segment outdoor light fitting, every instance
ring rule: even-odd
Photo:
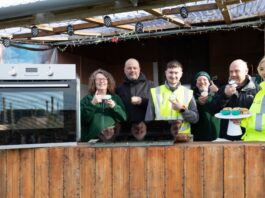
[[[144,27],[143,23],[139,22],[138,21],[135,25],[135,32],[138,33],[143,33],[143,27]]]
[[[11,44],[11,40],[8,38],[2,38],[2,43],[5,47],[9,47]]]
[[[110,17],[108,16],[104,16],[103,21],[104,21],[104,25],[107,27],[111,27],[112,25],[112,21]]]
[[[67,33],[70,37],[71,36],[74,34],[74,29],[73,25],[69,24],[67,27]]]
[[[39,34],[39,28],[38,30],[37,26],[32,26],[31,29],[31,33],[32,37],[37,37]]]
[[[180,9],[180,13],[181,17],[185,19],[186,18],[188,17],[188,9],[185,7],[181,7]]]

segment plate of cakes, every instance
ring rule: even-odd
[[[251,116],[251,114],[247,108],[237,107],[231,108],[233,107],[226,107],[222,109],[219,113],[215,114],[215,117],[222,119],[239,119],[246,118]]]

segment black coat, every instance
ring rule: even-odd
[[[242,107],[247,108],[249,109],[253,101],[256,94],[260,89],[259,85],[253,81],[251,80],[250,76],[248,76],[243,86],[238,88],[237,89],[237,93],[231,96],[232,97],[227,97],[224,92],[225,88],[226,85],[220,88],[218,92],[216,94],[211,103],[209,104],[210,106],[209,111],[213,114],[220,112],[224,107]],[[240,136],[227,136],[228,120],[226,119],[221,119],[220,137],[223,138],[231,140],[240,140],[242,135]],[[244,128],[241,128],[244,135]]]
[[[147,106],[149,97],[150,97],[150,88],[154,87],[153,82],[152,82],[146,79],[145,75],[141,73],[138,79],[136,80],[130,80],[127,78],[125,78],[124,82],[117,88],[116,92],[121,98],[126,108],[128,115],[128,121],[131,122],[137,122],[144,121]],[[133,105],[131,102],[131,97],[133,96],[138,96],[142,98],[142,104],[140,105]]]

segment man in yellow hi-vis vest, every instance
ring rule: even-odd
[[[182,65],[178,61],[174,60],[168,63],[165,73],[166,79],[165,84],[151,89],[151,97],[149,101],[145,118],[146,121],[159,120],[167,120],[171,125],[171,133],[175,139],[177,134],[190,134],[190,123],[196,123],[199,118],[198,109],[197,111],[196,103],[193,97],[193,91],[181,85],[180,80],[183,74],[182,69]]]

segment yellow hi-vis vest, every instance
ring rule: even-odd
[[[252,116],[241,121],[241,126],[246,128],[246,131],[242,138],[245,141],[265,141],[265,82],[263,81],[260,85],[262,88],[256,95],[252,104],[249,110],[252,114]]]
[[[151,88],[151,93],[155,110],[155,120],[168,120],[172,121],[177,120],[182,120],[183,122],[180,129],[179,128],[179,133],[190,133],[190,123],[184,120],[183,116],[182,115],[179,111],[172,109],[172,105],[170,101],[168,100],[171,98],[175,98],[187,108],[193,96],[193,91],[182,86],[181,85],[174,91],[173,92],[164,85],[155,88]]]

